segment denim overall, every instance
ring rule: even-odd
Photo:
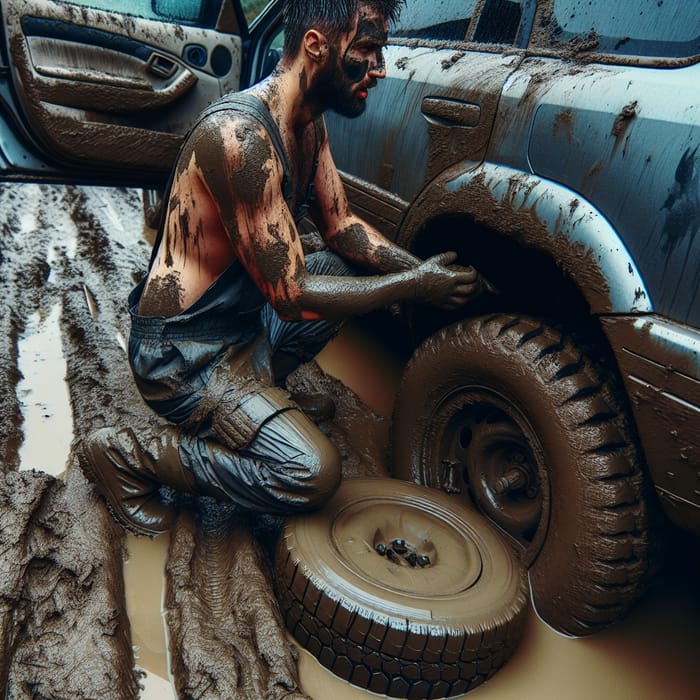
[[[339,473],[329,474],[325,484],[319,484],[317,458],[310,464],[303,452],[314,451],[314,440],[326,437],[299,410],[286,392],[277,386],[293,368],[287,367],[283,376],[274,376],[275,354],[296,358],[295,365],[312,359],[340,329],[341,321],[284,322],[266,301],[239,261],[233,262],[195,303],[175,316],[166,318],[139,315],[137,310],[145,284],[145,277],[128,296],[131,324],[129,359],[136,384],[144,400],[155,412],[182,429],[179,453],[200,484],[214,487],[247,508],[282,514],[294,509],[294,500],[311,486],[332,491],[337,484]],[[223,97],[208,107],[196,122],[224,109],[255,119],[267,130],[284,167],[283,196],[288,203],[292,197],[291,178],[279,131],[263,103],[251,94],[239,93]],[[306,268],[311,275],[351,276],[356,272],[339,257],[327,250],[306,255]],[[295,214],[297,223],[306,215],[311,200],[320,144],[317,124],[315,159],[305,202]],[[154,262],[165,224],[163,215],[150,264]],[[288,420],[270,420],[289,412]],[[172,176],[166,192],[165,203],[172,186]]]

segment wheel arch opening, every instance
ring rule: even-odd
[[[556,263],[555,259],[541,250],[524,246],[516,240],[474,221],[468,215],[443,215],[431,220],[416,233],[411,247],[413,252],[423,258],[449,250],[458,253],[458,264],[473,265],[499,292],[494,295],[488,295],[478,302],[479,311],[509,311],[544,317],[553,321],[589,325],[592,317],[590,306],[583,293],[574,282]],[[466,310],[469,316],[474,315],[474,308],[470,305]]]

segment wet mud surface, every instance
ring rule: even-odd
[[[76,439],[101,426],[113,424],[147,428],[153,419],[134,389],[124,350],[129,327],[125,298],[145,266],[150,248],[144,236],[140,193],[133,191],[27,186],[0,187],[0,212],[4,246],[0,260],[0,276],[6,312],[1,315],[2,377],[6,391],[0,414],[0,444],[3,456],[0,483],[0,612],[0,695],[15,698],[136,698],[140,691],[125,604],[123,569],[126,540],[69,456],[66,472],[58,479],[46,472],[60,473],[63,466],[34,464],[36,471],[18,470],[24,424],[17,389],[21,376],[16,348],[30,317],[46,318],[57,304],[60,308],[60,327]],[[212,698],[306,698],[298,688],[296,663],[276,609],[269,578],[268,550],[280,524],[273,519],[250,521],[234,510],[207,499],[187,499],[171,494],[181,512],[171,536],[167,559],[165,608],[171,649],[171,673],[180,697]],[[299,369],[290,379],[292,387],[320,386],[338,395],[337,420],[326,428],[343,453],[347,474],[381,473],[384,456],[373,439],[359,453],[352,445],[351,434],[371,435],[384,430],[381,419],[314,364]]]
[[[168,537],[137,541],[151,559],[154,546],[163,550],[163,611],[169,649],[135,649],[145,622],[135,600],[147,595],[136,589],[127,610],[127,585],[139,589],[139,577],[152,575],[151,568],[123,574],[135,543],[116,525],[68,455],[56,449],[49,425],[31,439],[47,442],[44,461],[28,464],[20,456],[28,428],[18,387],[23,376],[17,348],[34,320],[44,321],[57,313],[75,437],[107,424],[143,425],[152,419],[134,390],[123,347],[128,330],[125,296],[143,270],[151,248],[144,236],[140,191],[0,185],[0,210],[3,244],[0,254],[0,289],[5,299],[0,320],[0,377],[5,388],[0,415],[0,696],[9,698],[104,699],[236,698],[351,699],[371,696],[323,672],[307,653],[290,647],[271,592],[268,556],[280,524],[273,518],[252,520],[207,499],[174,498],[180,510],[177,524]],[[673,567],[628,619],[590,640],[569,640],[552,633],[531,613],[522,646],[503,670],[468,697],[500,700],[561,697],[562,686],[570,698],[622,698],[695,700],[700,683],[696,662],[700,639],[699,570],[687,552],[697,550],[697,541],[684,541],[674,549]],[[343,371],[368,384],[361,393],[371,408],[316,364],[307,365],[289,378],[292,388],[324,388],[338,396],[336,419],[325,427],[342,453],[345,475],[385,475],[390,398],[366,399],[381,383],[359,363],[357,345],[339,355]],[[140,667],[147,653],[162,656],[172,690],[147,692]],[[46,410],[48,422],[70,425],[70,420]],[[336,372],[332,360],[318,361],[325,370]]]

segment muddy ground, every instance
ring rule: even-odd
[[[61,466],[36,464],[36,471],[19,470],[23,423],[16,389],[20,379],[17,345],[30,317],[44,318],[59,304],[61,332],[76,439],[101,426],[115,424],[142,426],[153,420],[134,389],[123,348],[128,329],[125,302],[127,293],[142,273],[151,248],[144,235],[139,191],[3,185],[0,189],[0,224],[2,231],[0,274],[4,311],[0,316],[0,370],[4,396],[0,413],[0,444],[3,476],[0,485],[0,696],[13,698],[118,699],[137,698],[139,685],[123,591],[124,532],[115,525],[70,456],[66,472],[59,479],[46,472],[60,473]],[[296,665],[272,597],[267,564],[268,549],[280,524],[275,519],[252,519],[207,499],[185,499],[172,495],[181,513],[171,536],[166,569],[166,612],[174,681],[180,697],[300,699]],[[370,446],[355,451],[349,437],[382,429],[381,420],[312,363],[291,377],[295,386],[324,384],[340,397],[337,418],[328,428],[344,455],[346,473],[378,473],[383,457]]]
[[[4,307],[0,319],[0,380],[4,389],[0,418],[0,698],[68,700],[175,697],[140,693],[142,679],[132,630],[144,621],[128,618],[125,597],[124,563],[129,542],[68,456],[68,470],[64,472],[68,440],[45,427],[72,423],[41,404],[42,386],[33,386],[44,420],[49,457],[33,457],[23,440],[29,430],[33,442],[42,442],[41,427],[29,429],[18,344],[43,320],[58,317],[73,429],[78,438],[94,428],[117,422],[138,425],[150,419],[133,387],[123,348],[128,332],[125,295],[143,271],[150,249],[143,226],[140,191],[0,184],[0,284]],[[250,521],[207,500],[178,500],[181,512],[164,557],[165,609],[174,690],[180,698],[227,699],[327,698],[350,699],[370,696],[322,673],[306,653],[301,654],[301,674],[307,694],[300,691],[296,660],[280,623],[270,591],[266,557],[279,525],[273,518]],[[500,700],[562,698],[695,700],[700,697],[697,658],[700,642],[699,572],[696,543],[678,547],[674,567],[624,623],[586,640],[566,640],[552,633],[531,613],[523,644],[503,671],[468,697]],[[296,385],[323,384],[339,397],[338,417],[328,428],[343,454],[346,475],[384,472],[387,420],[369,410],[352,392],[311,364],[292,378]],[[370,375],[359,365],[350,370],[357,375]],[[346,368],[358,358],[344,354]]]

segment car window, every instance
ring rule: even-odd
[[[697,2],[664,0],[559,0],[554,0],[550,29],[551,39],[558,44],[584,39],[595,43],[595,50],[603,53],[674,58],[686,57],[700,54],[700,13]]]
[[[393,37],[464,41],[468,27],[477,0],[471,0],[458,2],[454,0],[438,0],[434,2],[427,2],[423,0],[408,0],[401,11],[400,17],[391,33]]]
[[[240,4],[245,16],[248,25],[250,26],[259,15],[265,7],[269,4],[270,0],[241,0]]]
[[[70,0],[74,4],[97,9],[101,9],[151,19],[171,21],[200,26],[211,27],[215,26],[222,0],[121,0],[117,3],[113,0]]]
[[[502,44],[510,45],[516,43],[523,15],[524,4],[532,5],[531,0],[486,0],[480,14],[472,35],[471,40],[479,43]]]
[[[532,6],[534,0],[487,0],[477,3],[477,0],[458,1],[454,0],[439,0],[435,2],[425,2],[425,0],[407,0],[392,36],[399,38],[417,38],[431,40],[471,41],[488,44],[515,44],[518,39],[525,5]],[[479,12],[478,18],[470,31],[470,27],[475,11]]]

